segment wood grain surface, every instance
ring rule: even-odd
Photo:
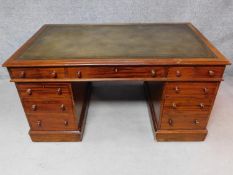
[[[15,82],[30,128],[29,133],[33,141],[82,141],[90,95],[90,82],[99,81],[143,81],[152,123],[153,132],[157,141],[203,141],[207,134],[207,125],[220,83],[223,79],[224,67],[230,63],[191,23],[182,23],[180,24],[141,24],[109,25],[45,25],[9,58],[3,65],[8,69],[12,82]]]

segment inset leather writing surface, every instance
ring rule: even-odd
[[[175,58],[216,58],[214,54],[190,28],[187,24],[137,24],[133,25],[48,25],[45,29],[34,41],[17,59],[30,60],[37,59],[42,60],[63,59],[96,58],[168,58],[166,57]]]

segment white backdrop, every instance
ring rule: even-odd
[[[6,70],[0,67],[0,133],[1,147],[0,154],[0,172],[4,175],[25,175],[38,174],[49,175],[53,174],[60,175],[68,174],[87,175],[97,174],[126,175],[150,175],[155,174],[168,175],[172,174],[207,175],[221,174],[226,175],[232,175],[233,169],[233,151],[233,111],[232,107],[233,91],[233,77],[227,76],[220,87],[208,125],[209,134],[205,142],[157,142],[153,140],[147,108],[143,94],[143,88],[139,86],[126,85],[124,86],[105,82],[94,84],[91,102],[88,112],[87,123],[82,143],[32,143],[27,134],[29,127],[14,84],[9,82]],[[36,31],[45,23],[123,23],[152,22],[191,22],[226,56],[232,60],[233,56],[233,0],[122,0],[39,0],[0,0],[0,64],[5,60]],[[233,75],[233,70],[228,65],[227,75]]]
[[[2,63],[35,32],[45,23],[126,23],[149,22],[191,22],[228,58],[232,60],[233,58],[233,0],[162,0],[116,0],[60,0],[29,0],[25,1],[15,0],[0,0],[0,64]],[[0,78],[6,78],[8,75],[5,69],[0,68]],[[233,75],[232,69],[228,65],[227,74]]]

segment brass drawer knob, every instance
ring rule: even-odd
[[[202,110],[204,107],[205,107],[203,103],[200,103],[199,105]]]
[[[208,94],[209,90],[208,88],[203,88],[204,94]]]
[[[215,75],[214,71],[210,70],[208,72],[210,77],[213,77]]]
[[[20,78],[25,78],[25,74],[26,75],[25,71],[21,71],[19,75]]]
[[[179,93],[180,91],[179,87],[177,85],[174,89],[176,93]]]
[[[37,109],[37,105],[33,104],[31,107],[32,111],[36,111]]]
[[[178,108],[177,107],[176,103],[172,103],[172,108],[174,109]]]
[[[56,71],[53,71],[51,74],[52,79],[53,78],[57,78],[57,74]]]
[[[178,69],[176,72],[176,77],[181,77],[181,73]]]
[[[39,120],[35,123],[37,123],[37,127],[41,127],[42,126],[42,122]]]
[[[28,95],[32,95],[32,90],[31,89],[27,89],[26,92]]]
[[[63,104],[62,103],[60,107],[61,111],[65,111],[65,105]]]
[[[172,119],[168,119],[168,122],[169,126],[173,126],[173,120]]]
[[[198,125],[200,122],[196,119],[192,122],[196,125]]]
[[[60,88],[57,89],[57,94],[60,95],[62,94],[62,89]]]
[[[152,69],[151,72],[151,76],[154,77],[156,76],[156,73],[154,69]]]
[[[77,73],[77,77],[80,78],[82,77],[81,71],[78,71]]]
[[[119,71],[118,68],[114,68],[114,72],[117,73]]]
[[[69,126],[67,125],[69,124],[67,120],[65,120],[64,123],[65,126]]]

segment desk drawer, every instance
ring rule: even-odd
[[[27,114],[34,113],[34,114],[41,113],[49,113],[68,114],[72,114],[73,110],[72,105],[73,107],[71,100],[63,100],[57,99],[51,100],[31,99],[23,99],[23,103],[24,109]]]
[[[205,82],[170,82],[165,84],[165,98],[173,98],[174,96],[177,97],[181,98],[182,96],[186,96],[200,98],[210,98],[215,95],[218,88],[219,82],[209,82],[211,83]]]
[[[223,74],[225,67],[223,66],[199,66],[195,67],[170,67],[168,70],[168,78],[173,78],[180,79],[191,78],[195,79],[196,78],[220,78],[224,75]]]
[[[165,99],[163,108],[163,112],[166,114],[178,114],[176,115],[185,114],[191,114],[196,113],[207,114],[209,113],[212,106],[212,103],[213,99],[211,98],[200,99],[185,97],[187,98],[175,98]]]
[[[68,115],[60,114],[52,114],[36,115],[30,114],[32,115],[27,115],[29,123],[30,126],[32,130],[70,130],[75,130],[77,127],[76,120]]]
[[[101,66],[98,66],[94,67],[78,67],[68,68],[68,76],[71,78],[97,78],[165,78],[167,75],[167,69],[163,67],[141,66],[130,67],[120,66],[113,67],[109,66],[104,66],[106,67]]]
[[[205,128],[207,124],[211,109],[212,102],[211,99],[206,99],[184,98],[177,99],[173,99],[165,100],[164,103],[161,120],[161,129],[205,129]]]
[[[67,83],[17,83],[16,85],[21,98],[70,98],[71,94],[70,85],[69,83],[65,84]]]
[[[11,78],[18,79],[28,79],[26,78],[33,79],[50,79],[63,78],[65,77],[65,73],[64,68],[13,68],[9,69],[9,70],[11,77]]]
[[[207,125],[208,121],[208,118],[204,116],[197,115],[195,116],[179,115],[179,116],[166,115],[162,118],[160,128],[163,129],[205,129]]]

